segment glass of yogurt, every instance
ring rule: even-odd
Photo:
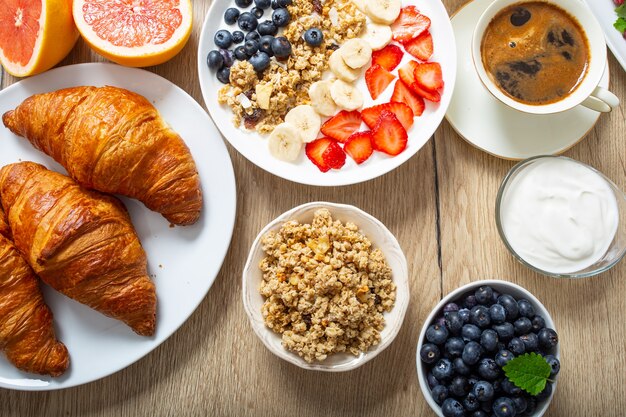
[[[499,233],[506,247],[521,263],[538,272],[549,276],[575,278],[589,277],[608,270],[621,260],[626,253],[626,195],[610,180],[592,167],[564,156],[538,156],[520,162],[511,169],[501,184],[496,201],[496,221]]]

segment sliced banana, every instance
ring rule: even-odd
[[[357,38],[353,38],[344,43],[339,50],[344,61],[347,66],[353,69],[358,69],[364,66],[369,62],[372,53],[372,49],[369,44],[369,43],[362,39]]]
[[[329,80],[319,81],[312,84],[309,89],[309,96],[311,100],[312,106],[316,112],[323,116],[331,116],[337,113],[338,111],[337,107],[331,95],[331,89],[333,81]]]
[[[362,107],[364,102],[362,93],[358,89],[342,80],[337,80],[333,82],[331,89],[331,94],[332,98],[337,105],[342,108],[350,111],[358,109]]]
[[[400,13],[401,7],[401,0],[365,0],[365,8],[364,12],[372,21],[389,25],[393,23],[396,20]]]
[[[362,39],[366,41],[374,51],[382,49],[390,43],[392,39],[392,32],[390,26],[374,23],[368,23],[362,36]]]
[[[300,154],[303,143],[297,128],[289,123],[284,122],[276,126],[270,135],[268,142],[269,151],[275,158],[289,162],[296,160]]]
[[[343,46],[332,53],[329,59],[329,68],[338,78],[348,82],[352,82],[359,78],[361,72],[352,68],[347,65],[344,61],[341,50]]]
[[[366,0],[352,0],[352,1],[358,10],[359,10],[363,13],[365,13],[365,6]]]
[[[321,119],[319,115],[311,105],[299,105],[290,110],[285,117],[285,122],[286,122],[294,126],[298,131],[303,142],[307,143],[316,139],[320,130],[321,124]]]

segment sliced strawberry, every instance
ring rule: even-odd
[[[413,125],[413,113],[410,107],[403,103],[395,102],[385,103],[361,110],[361,116],[364,122],[372,129],[376,126],[378,120],[383,111],[388,111],[394,114],[407,131]]]
[[[443,87],[444,85],[440,63],[430,62],[428,63],[418,64],[414,71],[415,82],[422,88],[433,92]]]
[[[404,44],[414,38],[418,37],[420,34],[429,29],[431,22],[427,16],[421,14],[415,6],[407,6],[402,9],[398,17],[391,27],[393,35],[393,39]]]
[[[374,64],[366,71],[365,76],[365,80],[369,91],[371,96],[374,100],[380,95],[395,78],[395,76],[385,69],[378,64]]]
[[[431,91],[421,87],[417,82],[414,82],[410,87],[415,93],[423,98],[432,102],[438,102],[441,100],[441,96],[439,92],[435,90],[436,91]]]
[[[398,72],[400,78],[407,86],[411,86],[415,81],[415,70],[419,64],[418,62],[414,61],[409,61],[401,67]]]
[[[372,52],[372,65],[377,64],[379,65],[388,71],[392,71],[398,66],[401,61],[404,54],[402,50],[399,46],[392,44],[388,44],[384,49]]]
[[[339,145],[336,141],[332,140],[322,155],[322,159],[327,166],[334,169],[340,169],[345,163],[346,159],[346,155],[343,149]]]
[[[432,56],[433,50],[433,42],[431,34],[427,30],[417,37],[404,44],[405,49],[412,55],[417,58],[423,61],[427,61]]]
[[[372,139],[372,131],[365,131],[363,132],[357,132],[349,137],[344,147],[344,151],[358,164],[361,164],[369,158],[373,152]]]
[[[402,152],[406,147],[408,139],[407,133],[403,126],[392,112],[385,110],[383,110],[372,133],[372,142],[375,149],[394,156]]]
[[[400,79],[395,84],[393,93],[391,99],[392,102],[400,102],[405,104],[409,106],[412,111],[414,116],[420,116],[423,112],[425,108],[425,104],[423,98],[417,95]]]
[[[360,112],[358,111],[352,111],[342,110],[323,124],[320,131],[325,135],[344,143],[348,138],[348,137],[358,130],[362,122]]]
[[[324,161],[323,155],[330,145],[334,140],[327,137],[323,137],[306,144],[305,148],[305,152],[307,156],[311,161],[315,165],[319,168],[321,172],[327,172],[332,168]]]

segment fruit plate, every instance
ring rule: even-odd
[[[370,159],[358,166],[349,156],[343,168],[323,173],[307,159],[303,148],[296,162],[284,162],[273,157],[268,150],[267,136],[237,128],[232,124],[233,114],[228,106],[219,104],[217,100],[219,90],[224,85],[217,80],[215,73],[207,68],[207,54],[216,48],[213,38],[218,29],[238,30],[236,25],[225,25],[223,17],[226,9],[235,5],[233,1],[216,1],[211,5],[202,29],[198,51],[198,68],[200,84],[207,109],[224,137],[239,152],[250,161],[261,168],[277,176],[299,183],[318,186],[336,186],[353,184],[370,180],[386,173],[401,165],[417,152],[428,140],[439,126],[449,105],[454,87],[456,74],[456,55],[454,35],[446,9],[440,0],[404,0],[402,6],[415,5],[420,11],[431,19],[430,31],[434,44],[434,54],[430,60],[441,64],[445,86],[439,103],[426,102],[426,109],[422,116],[415,118],[413,126],[408,131],[409,138],[407,148],[394,158],[375,151]],[[362,75],[355,84],[363,94],[365,100],[364,108],[376,104],[389,102],[393,91],[393,82],[376,101],[371,100],[364,78]],[[412,58],[406,51],[401,66]],[[397,76],[397,68],[393,73]]]
[[[155,336],[139,337],[125,325],[76,302],[43,285],[44,296],[54,315],[54,321],[59,339],[65,343],[70,353],[70,368],[63,376],[53,379],[18,371],[0,354],[0,387],[21,390],[50,390],[66,388],[90,382],[107,376],[137,361],[162,343],[187,320],[204,298],[219,272],[232,235],[236,208],[236,190],[233,168],[225,146],[209,117],[197,102],[181,89],[165,79],[146,71],[109,64],[93,63],[61,67],[17,83],[0,92],[0,114],[12,109],[30,95],[78,85],[117,86],[137,92],[150,100],[174,130],[178,132],[188,145],[195,159],[202,183],[205,201],[199,222],[192,226],[172,228],[162,216],[147,209],[139,201],[123,198],[148,257],[148,271],[157,288],[157,323]],[[27,160],[41,163],[54,170],[65,173],[61,166],[4,127],[0,127],[0,165]]]
[[[617,16],[614,10],[616,6],[612,0],[585,0],[585,1],[604,30],[607,44],[615,57],[625,71],[626,71],[626,41],[620,32],[615,29],[613,25],[617,18]]]

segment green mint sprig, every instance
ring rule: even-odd
[[[518,387],[523,390],[534,396],[538,395],[545,387],[551,372],[551,368],[547,361],[539,354],[533,352],[524,354],[513,359],[506,364],[503,368],[505,374],[510,381]]]

